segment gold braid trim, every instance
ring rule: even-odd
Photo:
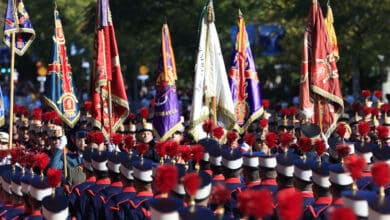
[[[238,129],[239,133],[242,134],[243,134],[253,121],[257,120],[260,116],[261,117],[264,112],[264,110],[262,106],[260,109],[252,114],[242,127],[238,126],[240,125],[235,125],[235,128]]]
[[[51,100],[45,96],[43,98],[44,102],[48,105],[53,109],[54,109],[64,123],[65,122],[69,127],[73,128],[77,123],[80,117],[80,110],[78,110],[77,114],[73,120],[72,121],[65,117],[62,112],[58,109],[57,105]]]
[[[181,124],[180,120],[176,125],[175,125],[169,130],[161,137],[156,129],[153,126],[153,131],[155,135],[160,141],[164,141],[168,139],[180,128]]]

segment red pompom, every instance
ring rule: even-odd
[[[282,109],[282,115],[287,117],[288,116],[290,115],[290,111],[289,108],[286,107]]]
[[[179,151],[179,145],[176,141],[170,140],[168,140],[164,142],[166,153],[166,155],[170,157],[171,158],[173,158],[177,156]]]
[[[277,133],[272,132],[268,132],[266,135],[265,139],[266,145],[269,147],[267,148],[272,148],[276,147],[278,139],[277,141],[277,137],[278,138],[276,134]]]
[[[346,131],[346,127],[344,123],[339,123],[337,126],[337,134],[342,138],[344,138]]]
[[[301,136],[299,140],[299,146],[300,150],[304,153],[310,151],[312,149],[311,142],[312,142],[311,139],[303,136]]]
[[[140,115],[142,119],[147,119],[149,116],[149,109],[145,107],[142,107],[140,110]]]
[[[353,211],[353,210],[347,207],[340,207],[338,208],[330,209],[329,212],[329,220],[356,220],[357,218]]]
[[[368,122],[364,122],[362,121],[358,123],[358,129],[361,136],[367,136],[370,130],[370,124]]]
[[[157,169],[156,175],[154,181],[155,187],[157,191],[163,193],[167,193],[175,187],[178,182],[178,171],[176,166],[172,165],[161,165],[163,166],[158,166]]]
[[[111,142],[115,145],[117,145],[121,143],[123,138],[123,135],[119,133],[113,133],[111,136]]]
[[[215,185],[212,188],[210,199],[210,203],[213,204],[219,205],[223,205],[228,202],[229,202],[231,198],[231,194],[230,190],[226,188],[223,184],[219,183]]]
[[[54,188],[60,185],[62,175],[62,171],[58,169],[49,168],[47,172],[47,181],[50,186]]]
[[[214,126],[214,123],[212,119],[209,119],[204,121],[202,126],[203,130],[207,133],[210,133],[212,130]]]
[[[259,124],[263,129],[268,126],[268,120],[266,119],[261,119],[259,122]]]
[[[351,109],[355,112],[359,112],[360,110],[360,103],[358,102],[354,102],[351,107],[353,108]]]
[[[179,149],[179,153],[180,153],[182,159],[186,162],[188,162],[192,157],[191,147],[187,145],[181,145]]]
[[[273,205],[272,194],[267,190],[255,190],[249,189],[244,191],[239,194],[238,199],[237,206],[240,211],[241,215],[245,217],[253,216],[257,219],[262,218],[273,213]]]
[[[28,110],[26,106],[20,106],[19,109],[19,113],[22,115],[27,116],[29,111]]]
[[[270,103],[268,99],[263,99],[262,101],[262,105],[264,109],[268,109],[270,105]]]
[[[390,182],[390,165],[385,162],[375,162],[371,168],[371,169],[373,180],[378,186],[385,186],[389,184]]]
[[[33,111],[32,116],[33,114],[33,120],[41,120],[42,118],[42,109],[40,108],[34,108]]]
[[[223,127],[219,126],[214,128],[213,127],[212,134],[213,132],[213,137],[217,139],[221,139],[224,134],[224,130]]]
[[[20,158],[22,153],[22,149],[20,148],[13,148],[13,150],[12,148],[10,152],[11,158],[11,164],[15,164],[20,161]]]
[[[156,142],[155,149],[157,153],[160,157],[164,157],[166,154],[166,147],[165,142]]]
[[[250,146],[253,146],[255,144],[256,140],[256,139],[255,135],[248,133],[247,132],[244,136],[244,139],[246,143]]]
[[[85,101],[84,104],[85,110],[88,112],[90,112],[92,108],[92,102],[90,101]]]
[[[377,116],[379,115],[379,110],[376,108],[372,108],[371,111],[372,115]]]
[[[193,197],[199,188],[201,184],[201,179],[197,172],[193,172],[186,174],[183,178],[183,184],[186,191],[189,195]]]
[[[35,156],[35,161],[36,165],[41,171],[45,170],[48,165],[50,161],[49,156],[45,153],[37,153]]]
[[[301,217],[303,213],[304,208],[303,203],[303,197],[302,193],[298,192],[290,191],[287,189],[283,189],[277,193],[277,197],[278,205],[277,207],[279,216],[281,220],[296,220],[301,219]]]
[[[351,154],[346,157],[345,162],[344,164],[346,169],[350,172],[351,177],[355,180],[356,180],[362,176],[362,172],[363,170],[366,166],[366,162],[364,158],[355,154]]]
[[[96,132],[89,131],[91,132],[87,132],[87,141],[90,143],[94,143],[95,133]]]
[[[129,113],[129,116],[128,116],[130,120],[130,121],[134,121],[136,119],[136,115],[133,113]]]
[[[289,146],[293,137],[293,135],[291,133],[287,132],[282,132],[281,134],[280,132],[279,139],[279,140],[283,147],[284,146]]]
[[[297,107],[295,106],[291,106],[289,110],[291,115],[293,115],[293,116],[297,114]]]
[[[374,91],[374,95],[377,99],[381,99],[382,97],[382,91],[378,90],[376,90]]]
[[[144,143],[138,143],[136,146],[136,148],[137,152],[141,155],[145,154],[149,149],[149,145]]]
[[[390,108],[390,104],[386,103],[381,105],[381,110],[384,114],[388,112]]]
[[[227,134],[227,140],[229,144],[230,144],[236,141],[238,137],[238,134],[234,131],[228,131]]]
[[[378,137],[383,140],[384,140],[389,137],[389,128],[386,126],[380,125],[376,128],[378,136]]]
[[[344,158],[350,154],[350,150],[351,150],[348,144],[344,143],[340,143],[342,144],[337,144],[336,146],[336,150],[338,154],[339,157]]]
[[[363,112],[365,116],[367,116],[372,112],[372,108],[367,106],[364,106],[363,108]]]
[[[126,135],[124,139],[125,145],[127,149],[131,149],[134,145],[135,142],[134,139],[133,135],[129,134],[127,135]]]
[[[94,133],[94,143],[96,143],[98,145],[102,144],[104,142],[105,138],[102,132],[98,131]]]
[[[203,157],[204,151],[204,147],[202,145],[196,144],[192,146],[191,149],[194,160],[194,161],[198,163]]]
[[[315,142],[315,151],[316,151],[318,156],[321,157],[322,155],[326,150],[326,146],[324,140],[320,139],[317,139]]]
[[[364,98],[368,98],[371,94],[370,90],[362,90],[362,95]]]

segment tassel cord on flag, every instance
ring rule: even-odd
[[[10,101],[9,120],[9,148],[7,149],[11,150],[12,149],[13,139],[13,117],[14,111],[13,107],[14,103],[14,75],[15,55],[15,37],[16,33],[14,30],[12,33],[11,39],[12,37],[11,44],[11,64],[10,83]]]

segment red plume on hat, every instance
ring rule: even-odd
[[[214,126],[214,123],[212,119],[207,119],[209,120],[205,120],[203,123],[202,127],[205,132],[209,134],[209,132],[210,134]]]
[[[246,143],[250,146],[253,146],[256,141],[256,139],[255,135],[254,135],[250,133],[246,133],[244,136],[244,139]]]
[[[381,107],[381,111],[385,114],[389,111],[390,107],[390,104],[386,103],[384,104],[382,104]]]
[[[269,147],[267,148],[272,148],[276,147],[278,139],[277,135],[275,134],[277,133],[272,132],[268,132],[266,135],[265,139],[266,145]]]
[[[374,96],[378,99],[380,100],[382,97],[382,91],[378,90],[375,90],[374,92]]]
[[[282,146],[287,147],[289,146],[293,137],[293,135],[289,132],[282,132],[281,134],[280,132],[279,139],[279,140],[282,145]]]
[[[134,121],[136,119],[136,115],[133,113],[129,113],[129,116],[128,116],[130,120],[130,121]]]
[[[111,142],[115,145],[117,145],[121,143],[123,138],[123,135],[119,133],[113,133],[111,136]]]
[[[33,120],[41,120],[42,118],[42,109],[40,108],[34,108],[33,111],[32,116],[33,114]]]
[[[288,117],[290,114],[290,109],[286,107],[282,109],[282,115],[286,117]]]
[[[37,153],[34,158],[36,162],[35,162],[37,167],[40,169],[41,173],[41,177],[43,177],[43,172],[46,168],[48,165],[50,161],[49,156],[45,153]]]
[[[165,142],[161,141],[157,142],[156,141],[155,149],[157,153],[160,157],[161,158],[165,157],[166,153],[166,147]]]
[[[102,144],[103,143],[105,138],[104,137],[103,133],[99,131],[98,131],[94,133],[94,142],[98,145]]]
[[[181,156],[182,159],[186,162],[187,162],[192,159],[192,156],[191,147],[187,145],[181,145],[179,148],[179,152]]]
[[[56,188],[61,182],[62,171],[58,169],[49,168],[47,172],[47,181],[50,186],[54,188]]]
[[[247,189],[239,194],[238,199],[237,207],[239,208],[241,214],[246,217],[253,216],[257,219],[259,219],[272,214],[273,212],[273,204],[272,195],[270,191],[264,189],[262,190],[257,190]]]
[[[7,155],[8,154],[8,150],[0,150],[0,159],[4,159]]]
[[[130,150],[134,145],[135,141],[133,135],[129,134],[125,136],[124,140],[126,148]]]
[[[186,191],[191,197],[194,197],[197,191],[201,185],[201,179],[197,172],[193,172],[186,174],[183,178],[183,184]]]
[[[90,112],[92,108],[92,101],[85,101],[84,104],[85,110],[88,112]]]
[[[172,165],[162,165],[157,167],[156,175],[154,179],[154,181],[155,187],[157,191],[163,193],[167,193],[175,187],[178,181],[178,171],[176,166]]]
[[[370,124],[367,122],[359,122],[358,125],[358,129],[361,136],[364,137],[362,136],[367,136],[370,130]]]
[[[324,140],[320,139],[317,139],[315,142],[315,150],[318,156],[321,157],[322,155],[326,150],[326,146]]]
[[[259,122],[260,126],[264,129],[266,126],[267,128],[268,122],[268,120],[263,118],[263,120],[262,118]]]
[[[214,128],[213,127],[212,134],[213,132],[213,137],[219,140],[220,139],[221,139],[224,134],[224,129],[222,128],[224,127],[218,126]]]
[[[373,180],[377,185],[382,187],[385,186],[390,183],[390,165],[385,162],[375,162],[371,168],[371,169]]]
[[[380,125],[376,128],[378,135],[378,137],[382,140],[384,140],[389,137],[389,130],[386,126]]]
[[[149,109],[145,107],[142,107],[140,110],[140,116],[141,118],[146,120],[149,116]]]
[[[201,162],[200,161],[203,157],[204,151],[204,147],[202,145],[196,144],[192,146],[191,149],[194,160],[197,163]]]
[[[337,126],[337,133],[343,140],[346,132],[346,128],[344,123],[339,123]]]
[[[263,99],[262,101],[262,105],[264,109],[268,109],[270,105],[270,103],[268,99]]]
[[[26,116],[28,115],[28,110],[26,106],[20,106],[18,109],[20,114]]]
[[[212,188],[210,199],[210,203],[212,204],[223,205],[228,202],[229,202],[231,198],[231,194],[230,190],[225,187],[225,185],[219,183],[215,185]]]
[[[366,167],[366,162],[364,158],[355,154],[351,154],[346,157],[344,164],[345,168],[349,171],[351,176],[355,181],[362,176],[363,169]]]
[[[370,90],[362,90],[362,94],[361,92],[362,95],[365,99],[369,97],[371,94]]]
[[[372,112],[372,108],[367,106],[364,106],[363,108],[363,112],[365,116],[367,116]]]
[[[227,140],[229,144],[230,144],[237,140],[238,136],[238,135],[235,131],[231,131],[231,130],[227,132]]]
[[[351,150],[348,144],[344,143],[341,143],[336,145],[336,151],[338,155],[340,158],[344,158],[349,155]]]
[[[295,106],[291,106],[289,110],[291,115],[295,116],[297,113],[297,107]]]
[[[13,148],[13,150],[12,148],[10,152],[11,158],[11,164],[15,165],[18,161],[19,162],[21,154],[22,154],[22,148]]]
[[[303,136],[302,135],[299,139],[299,142],[298,142],[300,150],[304,153],[310,151],[312,149],[311,142],[312,142],[311,139]]]
[[[377,116],[379,115],[379,110],[376,108],[371,108],[371,111],[372,115]]]
[[[149,149],[149,145],[144,143],[138,143],[136,146],[136,148],[137,152],[141,155],[145,154]]]
[[[303,212],[304,208],[303,203],[303,197],[302,193],[298,192],[290,191],[287,189],[283,189],[277,193],[277,198],[278,204],[277,208],[279,216],[281,220],[296,220],[301,219]]]
[[[170,140],[168,140],[164,142],[165,147],[166,151],[166,155],[170,157],[171,159],[177,156],[179,151],[179,145],[176,141]]]
[[[346,207],[340,207],[338,208],[334,208],[329,210],[329,220],[357,220],[357,218],[354,212],[350,208]]]

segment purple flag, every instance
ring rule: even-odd
[[[237,33],[235,49],[234,47],[231,65],[229,72],[229,83],[233,101],[234,103],[234,109],[239,132],[244,133],[247,127],[255,120],[261,116],[263,112],[260,88],[258,76],[256,71],[254,59],[251,51],[247,33],[245,27],[245,23],[243,18],[240,14],[239,23],[239,29]]]
[[[159,74],[156,83],[156,87],[157,91],[155,99],[154,114],[153,124],[155,131],[156,135],[163,141],[169,138],[176,131],[181,128],[180,114],[175,82],[177,80],[176,71],[176,67],[174,55],[171,43],[168,25],[164,24],[162,28],[162,39],[161,52],[159,64],[158,68]]]

